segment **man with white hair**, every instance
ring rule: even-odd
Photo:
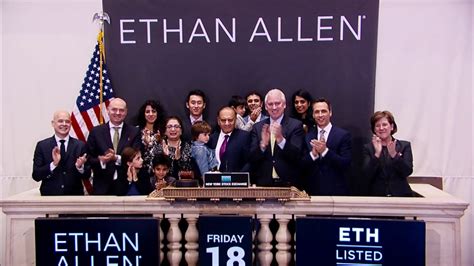
[[[251,149],[250,156],[252,183],[261,186],[288,186],[300,184],[299,175],[299,167],[298,167],[304,140],[304,133],[302,123],[295,119],[289,117],[284,114],[286,106],[286,99],[284,93],[279,89],[272,89],[265,95],[265,107],[268,113],[269,117],[261,121],[254,125],[251,135]]]

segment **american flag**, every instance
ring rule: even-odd
[[[102,121],[107,122],[109,119],[106,109],[109,103],[114,97],[114,92],[109,77],[109,75],[104,61],[102,67],[103,93],[103,101],[100,109],[100,90],[99,79],[100,81],[99,43],[96,46],[78,97],[71,116],[71,124],[72,128],[71,132],[71,136],[75,137],[81,140],[86,141],[89,131],[95,126],[100,125],[100,114],[105,119]]]

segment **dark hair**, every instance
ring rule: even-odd
[[[204,133],[210,133],[212,128],[211,127],[207,122],[203,121],[197,121],[192,125],[191,130],[192,139],[196,141],[199,136],[199,134]]]
[[[121,154],[122,166],[128,167],[127,164],[129,162],[133,161],[134,157],[139,153],[140,153],[140,150],[132,147],[125,147]]]
[[[157,118],[155,122],[154,121],[153,130],[155,131],[160,130],[160,134],[162,130],[163,131],[164,127],[163,123],[166,116],[165,112],[159,101],[155,100],[146,100],[142,106],[140,108],[138,112],[137,120],[137,124],[140,129],[143,129],[146,125],[147,122],[145,116],[145,111],[147,106],[151,106],[152,109],[156,110],[157,114]]]
[[[248,93],[247,94],[245,98],[246,101],[248,97],[252,95],[256,95],[261,99],[259,100],[263,103],[264,98],[263,97],[259,92],[255,91],[251,91]]]
[[[207,101],[206,96],[204,92],[200,90],[193,90],[189,92],[186,98],[186,103],[188,103],[190,99],[190,97],[194,95],[202,97],[204,103],[208,102]]]
[[[230,107],[237,108],[239,106],[246,106],[246,99],[238,95],[233,95],[229,101],[228,106]]]
[[[181,119],[177,116],[168,116],[165,121],[164,125],[166,128],[166,126],[169,121],[175,119],[173,120],[177,120],[182,130],[183,126],[183,123]]]
[[[387,118],[388,122],[392,125],[393,125],[393,128],[391,132],[391,135],[395,134],[397,131],[397,125],[394,118],[393,114],[391,112],[384,110],[386,111],[376,111],[371,117],[370,122],[372,131],[375,135],[375,125],[377,122],[378,121],[383,118]]]
[[[329,111],[331,111],[332,107],[330,101],[328,99],[324,98],[319,98],[315,100],[314,100],[311,105],[312,106],[314,106],[314,104],[319,103],[326,103],[328,107]]]
[[[292,97],[291,98],[292,107],[291,112],[291,117],[296,118],[300,120],[302,119],[301,115],[298,113],[295,107],[295,102],[296,96],[298,96],[304,99],[308,102],[308,108],[306,112],[306,116],[305,119],[313,117],[312,116],[312,106],[313,98],[309,92],[305,90],[301,89],[293,93]]]
[[[171,168],[171,160],[169,157],[162,153],[157,153],[159,154],[156,154],[152,161],[152,165],[153,169],[159,165],[163,165],[167,166],[168,169]]]

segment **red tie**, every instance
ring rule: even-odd
[[[219,151],[219,156],[221,161],[222,159],[222,158],[226,150],[226,148],[228,141],[229,135],[224,135],[224,141],[223,141]]]

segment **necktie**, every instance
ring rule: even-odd
[[[119,127],[112,127],[114,128],[113,145],[114,150],[117,154],[118,150],[117,152],[119,140]]]
[[[325,142],[325,137],[324,133],[325,135],[325,131],[326,130],[322,129],[320,130],[320,134],[319,138],[320,136],[319,140]]]
[[[219,156],[222,163],[222,158],[226,150],[226,148],[228,141],[229,135],[224,135],[224,141],[223,141],[219,151]]]
[[[65,141],[64,139],[60,140],[59,139],[60,145],[60,153],[61,157],[60,161],[64,161],[66,156]]]
[[[270,138],[271,152],[272,156],[274,155],[275,141],[275,134],[272,132],[271,131]],[[272,178],[277,179],[279,178],[277,173],[276,172],[274,165],[272,167]],[[273,162],[275,161],[274,159]]]
[[[271,151],[272,155],[274,154],[275,140],[275,134],[272,132],[270,135],[270,139]]]

